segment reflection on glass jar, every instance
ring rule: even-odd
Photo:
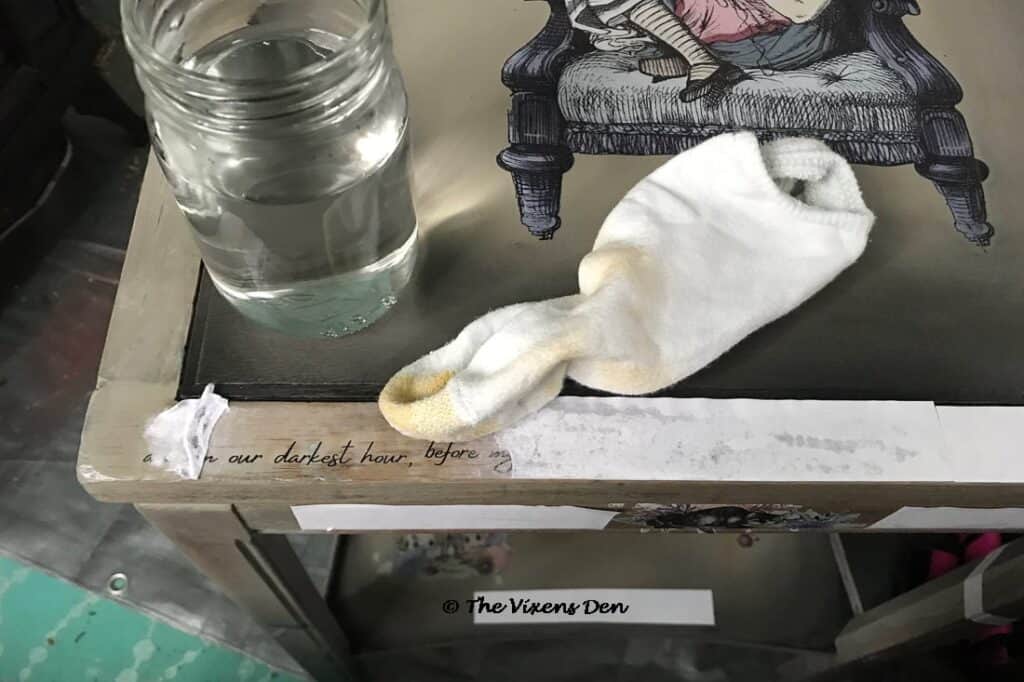
[[[402,79],[393,59],[383,0],[122,0],[123,30],[145,93],[154,149],[181,208],[191,223],[207,270],[219,291],[245,315],[292,334],[338,336],[366,327],[392,307],[411,274],[416,254],[416,221],[408,180],[407,102]]]

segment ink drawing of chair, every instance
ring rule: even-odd
[[[509,116],[509,147],[499,154],[499,164],[511,173],[523,224],[536,237],[550,239],[559,227],[562,175],[571,168],[574,154],[673,155],[723,131],[753,130],[763,139],[790,135],[818,137],[853,163],[887,166],[914,164],[919,174],[932,181],[947,203],[957,230],[971,242],[986,245],[992,235],[982,186],[989,169],[976,158],[965,119],[956,109],[963,92],[953,75],[919,43],[904,23],[904,17],[921,13],[916,0],[834,0],[828,10],[834,30],[841,33],[835,51],[806,67],[790,70],[755,69],[717,96],[682,102],[679,80],[656,81],[638,70],[638,56],[625,52],[593,49],[588,35],[571,24],[565,0],[549,0],[550,14],[544,29],[505,62],[501,79],[512,92]]]

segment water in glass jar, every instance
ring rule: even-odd
[[[290,156],[280,163],[283,172],[267,177],[266,168],[273,167],[273,146],[247,150],[241,142],[236,159],[217,169],[226,179],[215,184],[225,191],[205,192],[194,201],[178,192],[179,203],[195,228],[206,267],[221,293],[246,315],[287,332],[303,335],[340,336],[366,327],[393,306],[412,273],[416,249],[416,221],[407,176],[407,141],[403,133],[405,126],[404,107],[395,107],[395,120],[381,120],[378,111],[373,126],[361,137],[358,129],[339,142],[339,133],[327,125],[309,148],[317,150],[300,165]],[[209,44],[182,64],[192,70],[229,78],[278,78],[330,57],[345,39],[318,30],[270,35],[249,26]],[[370,153],[341,154],[347,160],[340,164],[330,150],[341,144]],[[246,158],[258,158],[259,173],[248,172]],[[331,188],[324,195],[311,188]],[[295,154],[283,148],[275,153]]]

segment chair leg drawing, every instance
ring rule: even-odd
[[[564,122],[557,103],[557,83],[562,70],[573,49],[572,28],[565,10],[564,0],[548,0],[552,10],[545,27],[526,45],[509,58],[502,70],[502,81],[513,92],[508,124],[510,146],[498,155],[498,164],[512,174],[522,222],[534,236],[549,240],[560,226],[560,203],[563,174],[572,167],[573,155],[564,142]]]
[[[887,65],[902,76],[920,104],[920,135],[921,157],[916,167],[921,175],[933,181],[946,200],[953,215],[956,229],[974,244],[987,245],[995,231],[988,222],[982,183],[988,175],[988,166],[975,158],[972,141],[964,118],[955,107],[963,98],[963,90],[952,73],[914,37],[904,22],[904,17],[920,15],[921,9],[916,0],[879,0],[864,4],[864,23],[868,45],[879,55]]]
[[[970,241],[982,245],[988,245],[995,231],[988,221],[985,197],[982,184],[988,175],[988,167],[974,156],[973,144],[963,116],[954,108],[934,108],[925,110],[922,115],[922,146],[925,158],[915,166],[919,173],[926,178],[932,180],[945,199],[954,218],[956,229]]]
[[[918,174],[932,181],[947,203],[957,231],[973,244],[988,245],[995,231],[988,219],[983,183],[988,175],[988,167],[977,158],[967,124],[957,107],[963,98],[963,90],[952,73],[913,36],[903,19],[922,12],[916,0],[851,0],[846,6],[851,12],[845,19],[858,36],[853,49],[866,49],[878,56],[885,67],[899,75],[912,95],[916,128],[912,133],[911,154],[901,149],[896,163],[915,163]],[[573,29],[564,0],[547,0],[551,11],[545,26],[533,39],[509,58],[502,70],[502,81],[512,92],[508,123],[509,146],[498,155],[498,164],[511,173],[522,222],[534,236],[549,240],[560,227],[562,177],[573,165],[573,151],[567,142],[566,125],[558,103],[558,84],[563,71],[573,56],[584,56],[589,49],[587,35]],[[715,134],[713,126],[705,132],[693,132],[673,138],[670,133],[660,132],[658,153],[681,151],[698,139]],[[596,153],[652,153],[621,142],[609,128],[606,140],[596,147]],[[857,155],[857,162],[891,166],[893,157],[883,145]],[[784,134],[787,129],[756,128],[760,134]],[[696,120],[693,131],[701,130],[702,120]],[[871,131],[850,130],[869,135]]]
[[[567,148],[555,146],[527,145],[513,145],[499,154],[499,164],[512,175],[522,223],[533,235],[542,239],[550,239],[561,225],[560,204],[563,174],[572,166],[573,157]]]

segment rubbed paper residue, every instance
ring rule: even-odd
[[[515,477],[526,478],[641,480],[784,481],[950,481],[954,477],[933,403],[923,402],[786,400],[560,397],[539,412],[494,435],[497,448],[513,453]]]
[[[175,472],[183,478],[194,481],[199,478],[215,425],[222,415],[228,411],[228,401],[214,392],[214,384],[207,384],[200,398],[183,400],[152,418],[145,428],[144,435],[150,450],[150,462],[154,466]]]

